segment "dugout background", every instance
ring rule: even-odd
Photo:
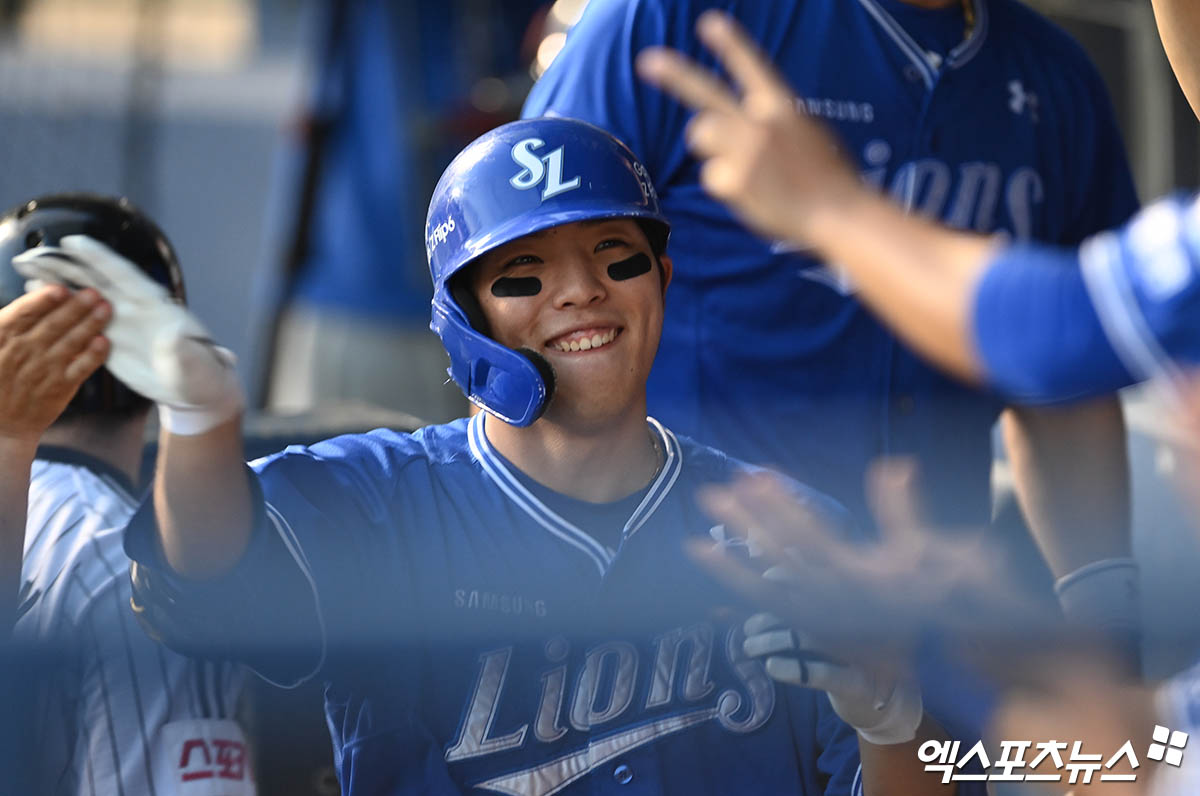
[[[283,134],[298,121],[314,53],[308,17],[330,0],[0,0],[0,208],[37,193],[73,189],[126,194],[160,221],[176,245],[187,271],[191,303],[241,359],[248,386],[257,390],[270,287],[285,257],[290,210],[296,199],[273,191]],[[1147,0],[1029,0],[1081,39],[1099,66],[1112,92],[1143,200],[1200,183],[1200,130],[1169,73]],[[481,17],[495,0],[456,0],[469,14],[473,6]],[[586,0],[558,0],[574,16]]]
[[[190,303],[221,340],[240,356],[248,389],[255,395],[261,383],[262,343],[273,309],[268,298],[284,261],[296,197],[278,193],[280,149],[301,108],[314,57],[309,18],[328,0],[0,0],[0,207],[40,193],[74,189],[125,194],[159,220],[176,245],[186,270]],[[1200,184],[1200,129],[1170,74],[1147,0],[1029,0],[1079,38],[1099,66],[1112,94],[1143,200]],[[1200,548],[1166,482],[1174,467],[1170,434],[1137,393],[1129,394],[1137,547],[1145,563],[1145,601],[1151,646],[1176,629],[1200,630],[1194,573],[1200,568]],[[263,794],[337,793],[328,773],[328,740],[318,714],[319,686],[294,695],[261,690],[255,710],[265,732],[260,757]],[[344,407],[293,421],[255,419],[252,449],[262,453],[284,442],[320,439],[333,430],[360,430],[384,423],[404,425],[413,421]],[[483,17],[499,0],[444,0]],[[1174,655],[1152,655],[1148,660],[1151,674],[1167,671],[1180,662]],[[585,0],[558,0],[559,17],[571,19]],[[542,59],[553,56],[553,40],[537,50]],[[1007,472],[1000,461],[996,472],[1002,484]]]

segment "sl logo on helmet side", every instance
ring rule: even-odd
[[[560,146],[541,158],[532,151],[544,146],[545,142],[538,138],[527,138],[516,143],[511,150],[512,160],[523,168],[509,180],[510,184],[518,190],[526,190],[534,188],[545,180],[546,184],[541,194],[542,200],[580,187],[581,178],[577,176],[566,182],[562,182],[564,147]]]

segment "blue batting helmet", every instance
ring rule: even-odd
[[[628,216],[641,224],[656,256],[665,249],[669,228],[646,170],[626,146],[604,130],[584,122],[565,118],[539,118],[514,122],[498,127],[472,142],[449,164],[434,190],[426,221],[425,242],[434,288],[431,328],[439,335],[450,357],[449,374],[472,402],[512,425],[528,426],[542,414],[553,392],[554,376],[549,363],[537,351],[509,349],[488,337],[474,296],[466,289],[456,289],[452,278],[484,253],[536,231],[583,220]]]

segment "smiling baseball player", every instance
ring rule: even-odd
[[[343,790],[346,794],[481,791],[512,794],[637,792],[853,794],[923,793],[928,784],[914,746],[925,734],[920,694],[908,678],[877,675],[809,681],[813,689],[778,686],[741,649],[740,619],[711,613],[728,598],[680,553],[685,539],[726,540],[694,502],[700,484],[727,480],[745,466],[678,436],[645,415],[645,380],[656,352],[672,261],[665,253],[668,228],[645,170],[623,145],[596,127],[570,120],[542,119],[507,124],[478,139],[455,159],[436,188],[425,228],[435,292],[432,324],[450,353],[450,374],[483,413],[410,435],[381,430],[287,450],[246,467],[240,462],[239,396],[226,364],[201,333],[163,333],[125,347],[159,403],[163,429],[154,499],[141,508],[127,531],[126,548],[135,559],[135,598],[142,617],[172,644],[236,654],[280,685],[317,677],[326,681],[326,709]],[[136,286],[110,276],[121,262],[81,240],[67,240],[43,253],[43,276],[69,261],[102,275],[119,295]],[[813,510],[840,518],[841,510],[808,489],[792,486]]]

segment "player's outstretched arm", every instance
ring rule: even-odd
[[[185,435],[163,430],[160,434],[154,493],[155,513],[163,552],[172,569],[190,579],[208,579],[221,576],[233,568],[245,551],[253,525],[251,494],[244,465],[241,418],[240,414],[201,434]]]
[[[740,90],[740,97],[728,86],[675,51],[655,48],[642,52],[637,65],[641,75],[698,111],[687,128],[688,146],[703,162],[700,181],[709,192],[731,206],[747,224],[767,236],[817,248],[825,258],[849,270],[864,299],[915,348],[964,379],[979,380],[982,372],[970,332],[970,302],[994,244],[981,237],[953,232],[908,215],[863,185],[856,173],[838,152],[835,140],[822,125],[798,113],[794,95],[734,20],[714,11],[701,16],[697,28],[700,38],[717,55]]]
[[[244,551],[252,526],[251,495],[243,463],[240,421],[243,398],[231,353],[214,343],[201,323],[160,285],[119,254],[89,237],[78,235],[64,237],[57,247],[45,246],[32,249],[13,259],[14,268],[33,281],[91,286],[112,305],[112,320],[106,332],[112,348],[106,366],[118,380],[158,404],[161,432],[154,498],[161,546],[172,569],[193,579],[213,578],[232,568]]]
[[[40,437],[65,408],[81,384],[102,364],[108,352],[108,342],[101,333],[111,314],[110,308],[94,290],[84,290],[73,295],[61,286],[42,287],[0,308],[0,421],[0,636],[6,635],[14,619],[23,552],[30,471]]]

